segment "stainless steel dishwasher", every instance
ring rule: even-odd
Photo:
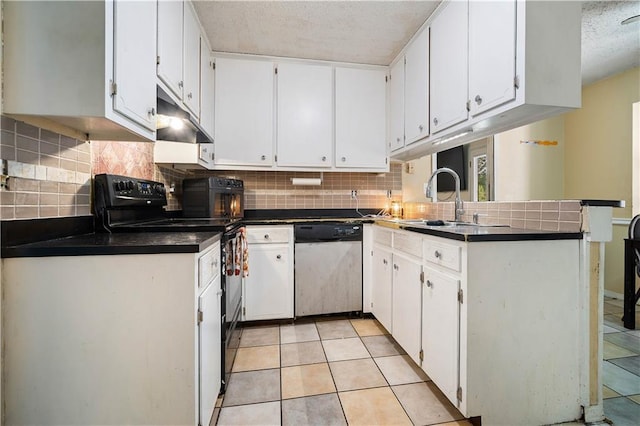
[[[362,224],[328,223],[305,224],[295,225],[294,231],[295,245],[294,261],[295,265],[295,317],[302,316],[362,311]]]

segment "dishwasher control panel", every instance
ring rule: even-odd
[[[294,227],[295,243],[314,242],[347,241],[362,241],[362,225],[358,224],[334,223],[321,223],[317,224],[299,224]]]

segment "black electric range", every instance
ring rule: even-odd
[[[236,351],[239,345],[240,331],[237,327],[240,317],[242,301],[242,276],[233,271],[236,268],[226,268],[227,253],[234,250],[242,231],[242,218],[206,218],[180,217],[164,209],[167,204],[166,190],[163,183],[112,174],[95,175],[93,189],[95,226],[96,232],[120,233],[127,232],[221,232],[221,282],[222,298],[221,303],[222,343],[222,375],[221,392],[225,392]]]

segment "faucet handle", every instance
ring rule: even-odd
[[[482,217],[486,217],[489,215],[485,214],[481,214],[477,212],[474,212],[472,216],[474,225],[475,224],[478,224],[479,218]]]

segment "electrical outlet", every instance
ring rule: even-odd
[[[352,199],[356,199],[357,197],[357,190],[351,190],[351,197]]]

